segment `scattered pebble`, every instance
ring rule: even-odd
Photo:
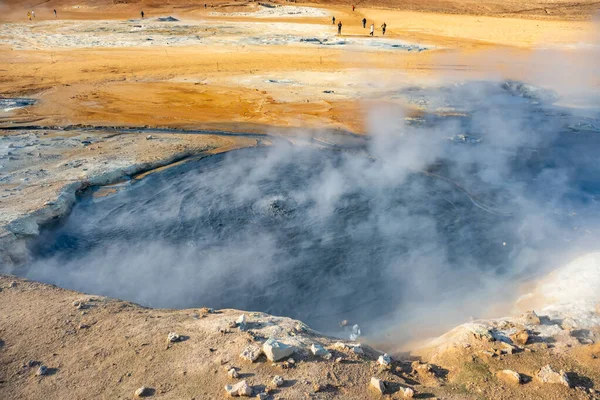
[[[43,365],[40,365],[36,373],[37,376],[45,376],[48,372],[48,370],[47,366]]]
[[[379,356],[377,363],[381,366],[386,368],[390,368],[391,366],[392,361],[390,356],[386,353],[382,354],[384,355]]]
[[[167,337],[168,342],[178,342],[182,340],[182,337],[178,334],[174,332],[170,332]]]
[[[272,384],[275,388],[280,387],[284,384],[284,379],[280,376],[278,375],[274,377],[271,382]]]
[[[236,369],[234,368],[230,368],[228,371],[228,376],[235,379],[239,378],[239,375]]]
[[[413,398],[415,393],[413,389],[408,387],[400,387],[399,390],[400,394],[401,392],[403,396],[405,398]]]
[[[135,397],[145,397],[150,395],[151,393],[151,389],[147,387],[143,386],[139,388],[134,392]]]

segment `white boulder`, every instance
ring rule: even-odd
[[[267,357],[271,361],[278,361],[289,356],[294,353],[295,349],[291,346],[285,344],[278,341],[273,338],[269,338],[263,345],[262,350]]]

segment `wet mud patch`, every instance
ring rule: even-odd
[[[0,98],[0,110],[7,112],[31,106],[35,104],[37,100],[33,99],[25,98]]]

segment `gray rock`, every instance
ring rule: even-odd
[[[280,376],[278,375],[274,377],[271,382],[272,384],[275,388],[280,387],[284,384],[284,379]]]
[[[234,368],[230,368],[228,371],[228,376],[235,379],[239,378],[239,375],[236,369]]]
[[[474,324],[469,328],[476,339],[488,342],[492,342],[495,340],[492,334],[489,329],[485,326],[480,324]]]
[[[238,326],[240,330],[245,330],[246,328],[246,318],[245,314],[242,314],[236,321],[237,328]]]
[[[400,387],[399,389],[399,393],[402,393],[403,397],[406,398],[413,398],[415,393],[413,389],[408,387]]]
[[[250,396],[252,395],[252,390],[245,380],[241,381],[234,385],[227,385],[225,386],[225,390],[229,396],[233,397]]]
[[[182,337],[178,334],[174,332],[170,332],[168,335],[167,340],[170,342],[178,342],[182,340]]]
[[[332,357],[331,353],[324,348],[324,347],[319,344],[314,344],[314,342],[311,346],[311,351],[313,355],[325,358],[325,359],[329,359]]]
[[[360,344],[352,346],[352,351],[356,354],[360,355],[364,354],[364,350],[362,348]]]
[[[36,373],[37,376],[45,376],[48,372],[48,368],[44,365],[40,365]]]
[[[370,383],[369,387],[374,390],[381,394],[383,394],[386,392],[386,388],[385,384],[382,380],[375,377],[371,377]]]
[[[387,368],[391,367],[391,363],[392,361],[390,356],[386,353],[382,354],[384,355],[379,356],[377,363],[380,365]]]
[[[135,397],[143,397],[150,396],[152,391],[151,390],[150,388],[143,386],[139,388],[134,392]]]
[[[550,365],[546,365],[537,372],[536,377],[540,382],[546,383],[557,384],[561,384],[565,386],[570,387],[570,383],[566,374],[564,371],[557,372],[552,369]]]
[[[270,361],[278,361],[284,358],[288,357],[294,353],[295,349],[291,346],[285,344],[278,341],[273,338],[269,338],[263,345],[262,350]]]
[[[261,400],[265,400],[270,396],[267,393],[263,392],[259,393],[258,393],[256,397],[257,398]]]
[[[241,358],[248,361],[253,362],[254,362],[259,358],[263,351],[260,347],[253,345],[248,345],[243,351],[240,355]]]

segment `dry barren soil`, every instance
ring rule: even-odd
[[[359,1],[355,3],[336,1],[260,3],[243,1],[191,2],[183,0],[159,1],[98,0],[40,1],[7,0],[0,2],[0,99],[28,98],[36,101],[26,108],[0,108],[0,263],[16,265],[26,252],[26,238],[38,232],[38,224],[67,214],[77,191],[90,185],[113,183],[191,157],[200,157],[233,149],[266,144],[271,137],[295,138],[299,133],[330,132],[368,134],[374,108],[391,107],[408,116],[421,114],[420,107],[395,96],[398,90],[416,84],[424,86],[493,76],[551,85],[556,91],[568,90],[570,79],[581,79],[592,90],[599,87],[597,70],[587,62],[597,55],[598,31],[592,19],[600,8],[598,1]],[[404,388],[414,389],[416,398],[473,399],[578,399],[599,398],[600,369],[597,324],[583,327],[559,319],[518,317],[461,326],[441,340],[412,353],[394,351],[389,367],[376,362],[382,353],[364,344],[324,337],[298,321],[252,312],[202,309],[180,310],[150,309],[122,301],[79,293],[3,275],[0,279],[0,399],[132,398],[136,389],[146,385],[145,396],[168,399],[212,399],[226,396],[224,386],[246,380],[253,394],[276,399],[333,398],[405,398]],[[263,355],[254,363],[239,357],[247,346],[261,346],[270,336],[296,347],[292,361],[270,362]],[[584,64],[590,74],[540,74],[551,60],[559,60],[561,71]],[[209,132],[190,134],[144,132],[140,129],[171,128]],[[314,356],[310,350],[312,344],[322,344],[333,357]],[[369,386],[373,376],[385,381],[384,394]],[[235,322],[244,313],[249,324],[242,330]],[[166,341],[171,331],[181,335],[182,341]],[[344,22],[341,36],[330,19]],[[281,387],[271,384],[275,374],[284,378]],[[550,365],[555,374],[539,375],[545,365]],[[525,330],[528,338],[507,338]],[[370,23],[376,27],[374,38],[367,35]],[[380,26],[384,21],[389,26],[384,36]],[[238,378],[228,376],[233,367]]]

